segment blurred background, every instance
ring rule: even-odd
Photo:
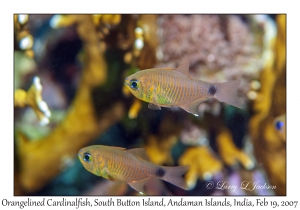
[[[145,148],[151,162],[166,166],[191,165],[190,169],[184,176],[191,190],[186,191],[160,180],[152,180],[145,184],[145,195],[281,195],[286,195],[286,15],[185,15],[181,14],[169,15],[108,14],[102,15],[35,15],[15,14],[14,22],[14,195],[35,195],[39,196],[58,195],[140,195],[125,183],[115,183],[86,171],[78,159],[77,154],[82,147],[97,144],[129,148]],[[223,82],[233,80],[242,80],[238,93],[244,105],[243,110],[211,99],[199,106],[199,118],[179,108],[164,108],[160,111],[148,109],[147,104],[134,97],[124,86],[124,80],[127,76],[144,69],[159,67],[176,67],[186,60],[190,61],[190,76],[208,82]],[[225,189],[229,186],[237,186],[237,189]],[[213,187],[208,187],[207,182],[215,183]]]

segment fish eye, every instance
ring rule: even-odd
[[[139,89],[138,84],[139,86],[139,81],[135,79],[131,79],[133,80],[130,80],[130,87],[134,89]]]
[[[275,125],[277,130],[281,130],[281,129],[284,125],[284,123],[280,121],[276,121]]]
[[[92,156],[91,158],[91,154],[87,153],[84,153],[83,155],[83,159],[84,161],[89,163],[90,161],[91,163]]]

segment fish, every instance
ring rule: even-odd
[[[121,181],[127,183],[134,189],[142,194],[144,193],[144,184],[151,179],[156,178],[166,181],[176,186],[185,190],[189,190],[189,189],[185,180],[182,176],[187,172],[190,166],[159,166],[149,161],[144,148],[137,148],[126,150],[126,148],[101,145],[92,145],[79,150],[78,157],[80,161],[86,170],[98,176],[117,182]]]
[[[240,80],[237,80],[220,83],[211,83],[192,78],[189,74],[189,62],[185,62],[176,68],[155,68],[142,70],[131,75],[126,78],[124,84],[134,96],[141,100],[149,103],[147,108],[155,110],[161,110],[161,107],[166,107],[170,108],[174,106],[180,107],[186,111],[197,116],[199,116],[198,108],[199,104],[206,101],[210,98],[214,98],[221,102],[223,102],[239,108],[243,108],[242,102],[237,95],[237,90],[241,82]]]
[[[275,118],[273,124],[274,122],[274,127],[276,131],[284,142],[286,139],[286,115],[284,114],[282,115],[281,115]]]

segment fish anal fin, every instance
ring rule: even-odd
[[[194,101],[188,104],[182,105],[180,105],[181,108],[190,113],[195,115],[196,116],[200,115],[199,114],[198,109],[198,107],[200,104],[201,103],[207,100],[208,100],[207,96],[206,98],[202,98]]]
[[[143,194],[144,190],[144,186],[146,182],[151,178],[148,177],[137,181],[128,182],[129,185],[134,189],[139,192]]]
[[[161,110],[161,107],[158,105],[154,105],[156,104],[149,103],[148,106],[149,109],[156,110]]]
[[[186,61],[185,62],[178,66],[175,70],[176,71],[177,71],[186,75],[189,76],[189,63],[190,62]]]
[[[148,157],[144,148],[135,148],[133,149],[128,150],[125,152],[128,152],[136,156],[137,157],[142,158],[140,159],[148,160]]]

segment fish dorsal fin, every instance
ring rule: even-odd
[[[186,61],[185,62],[178,66],[175,70],[176,71],[177,71],[186,75],[189,76],[189,63],[190,62]]]
[[[161,107],[158,105],[154,105],[156,104],[149,103],[148,106],[149,109],[156,110],[161,110]]]
[[[133,181],[128,183],[132,188],[136,190],[142,194],[143,194],[144,190],[144,186],[145,184],[150,178],[147,177],[147,178],[142,179],[137,181]]]
[[[209,99],[207,98],[202,98],[200,99],[199,99],[188,104],[183,105],[179,106],[186,111],[197,116],[199,115],[198,108],[199,104]]]
[[[125,151],[128,152],[136,156],[137,157],[142,158],[140,159],[148,160],[148,157],[146,153],[144,148],[136,148],[132,149]]]

